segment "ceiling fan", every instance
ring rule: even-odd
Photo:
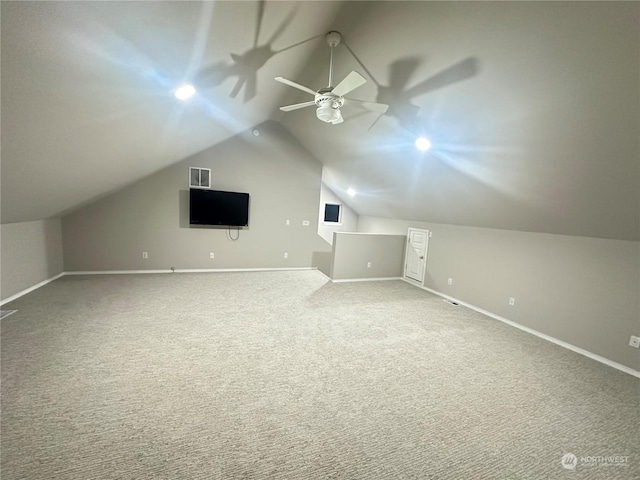
[[[308,93],[314,96],[315,100],[281,107],[279,109],[286,112],[310,106],[317,106],[316,114],[318,119],[330,124],[338,124],[344,121],[340,109],[346,102],[360,108],[382,114],[386,112],[389,106],[385,104],[364,101],[343,97],[345,95],[366,83],[366,79],[354,70],[335,86],[332,86],[333,78],[333,56],[334,48],[340,44],[342,37],[340,33],[333,31],[326,34],[326,40],[331,48],[329,71],[329,86],[316,91],[282,77],[276,77],[275,80]]]

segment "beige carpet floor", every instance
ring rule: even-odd
[[[1,480],[28,479],[451,479],[640,479],[640,380],[430,294],[400,281],[331,284],[317,271],[247,273],[65,276],[5,306],[19,311],[2,320]],[[575,470],[564,468],[560,459],[569,452],[578,457]],[[600,457],[625,456],[626,460],[612,465]]]

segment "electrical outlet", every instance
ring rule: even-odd
[[[640,348],[640,337],[632,335],[631,334],[629,342],[629,346],[631,346],[635,348]]]
[[[144,259],[148,259],[148,252],[142,252],[142,258]]]
[[[372,264],[371,262],[367,262],[367,268],[371,268]]]
[[[311,223],[307,220],[303,220],[302,223],[303,226],[309,226],[310,224]]]
[[[286,218],[285,225],[289,226],[290,225],[290,221],[291,220],[287,219]]]
[[[284,258],[287,259],[288,258],[288,254],[286,251],[284,254]]]
[[[447,283],[449,284],[447,285],[451,285],[453,284],[453,280],[452,278],[448,278]]]
[[[515,306],[515,298],[513,297],[509,297],[509,306]]]
[[[214,252],[210,252],[209,257],[210,259],[214,259],[215,257]]]

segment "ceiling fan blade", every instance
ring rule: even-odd
[[[310,106],[312,106],[316,105],[314,101],[310,101],[308,102],[300,103],[286,106],[280,107],[280,110],[287,112]]]
[[[379,113],[383,114],[387,112],[389,105],[379,103],[371,102],[364,101],[350,98],[344,98],[348,103],[360,108],[373,112]]]
[[[308,93],[315,96],[316,92],[307,87],[301,85],[289,80],[282,77],[275,77],[275,80],[282,83],[298,89]]]
[[[359,87],[366,83],[366,79],[356,72],[352,71],[335,87],[331,90],[335,95],[342,96]]]

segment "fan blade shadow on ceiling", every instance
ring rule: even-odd
[[[408,97],[413,98],[424,94],[442,87],[450,85],[472,77],[477,74],[478,70],[477,59],[470,57],[455,64],[443,70],[411,88],[405,92]]]
[[[244,96],[244,101],[245,103],[249,101],[256,96],[257,92],[257,72],[252,72],[252,74],[248,76],[245,83]]]
[[[415,98],[438,89],[473,77],[478,71],[476,58],[468,58],[449,67],[426,79],[407,90],[406,85],[417,65],[414,61],[399,60],[390,65],[390,77],[391,81],[389,86],[379,85],[377,100],[380,103],[386,103],[390,105],[386,114],[395,117],[404,128],[415,131],[420,108],[411,102]]]
[[[298,11],[299,4],[296,4],[278,26],[266,43],[260,45],[259,40],[264,16],[265,0],[259,2],[252,48],[241,54],[230,53],[232,63],[223,61],[204,68],[196,75],[194,82],[198,88],[210,88],[219,86],[228,78],[237,77],[237,80],[230,94],[230,98],[235,98],[244,86],[244,95],[243,99],[245,103],[254,98],[257,93],[257,72],[275,55],[319,37],[318,35],[280,49],[274,50],[272,45],[284,32],[290,24]]]
[[[417,129],[417,118],[421,107],[412,104],[413,99],[419,96],[435,90],[470,78],[476,75],[479,71],[477,58],[471,57],[467,58],[441,71],[410,88],[406,88],[410,80],[420,63],[420,59],[416,57],[400,58],[389,65],[389,85],[383,85],[375,78],[349,46],[345,43],[346,47],[372,80],[377,88],[376,102],[389,105],[387,112],[379,116],[369,128],[370,131],[383,115],[395,117],[401,126],[412,131]]]
[[[258,7],[256,21],[255,31],[253,44],[253,48],[256,48],[258,45],[260,33],[261,28],[264,16],[265,0],[258,1]]]
[[[418,66],[420,65],[420,59],[416,57],[407,57],[409,58],[398,59],[391,64],[389,68],[389,88],[396,91],[403,91],[406,87]]]

